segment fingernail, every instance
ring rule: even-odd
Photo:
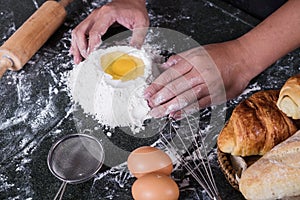
[[[163,70],[163,71],[168,69],[169,68],[166,64],[162,64],[158,67],[162,70]]]
[[[91,53],[92,49],[88,48],[87,49],[85,53],[86,53],[86,57],[87,56]]]
[[[168,60],[170,61],[168,61],[164,63],[160,66],[161,68],[166,70],[167,69],[176,64],[178,62],[174,60],[172,61]]]
[[[170,117],[176,120],[180,120],[182,117],[180,110],[179,112],[176,112],[170,113],[169,117]]]
[[[155,107],[154,106],[151,100],[147,100],[148,106],[151,108]]]
[[[88,54],[87,55],[87,50],[80,50],[80,54],[85,58],[87,58]]]
[[[160,109],[155,108],[153,109],[149,112],[149,115],[153,117],[153,118],[157,118],[162,117],[162,113],[158,110]]]
[[[171,66],[171,64],[167,62],[164,63],[160,66],[163,68],[167,68]]]
[[[75,64],[79,64],[81,61],[81,59],[77,57],[75,57],[74,60]]]
[[[169,67],[178,63],[179,62],[175,59],[171,59],[173,60],[169,60],[166,62],[164,63],[167,64],[168,68]]]
[[[144,94],[144,98],[148,100],[151,96],[151,93],[149,92],[145,92]]]

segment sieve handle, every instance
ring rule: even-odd
[[[55,194],[54,200],[58,199],[61,200],[62,200],[62,198],[66,188],[67,182],[63,182],[60,187],[56,195]]]

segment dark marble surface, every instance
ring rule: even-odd
[[[104,148],[109,148],[105,144],[110,142],[123,149],[129,151],[141,145],[154,143],[157,139],[157,134],[150,137],[137,139],[129,135],[112,133],[112,135],[99,131],[102,127],[92,120],[85,120],[88,116],[78,117],[78,110],[72,110],[73,105],[67,90],[66,82],[67,72],[73,69],[72,60],[68,52],[70,45],[70,31],[95,8],[105,3],[105,1],[97,0],[92,0],[83,1],[75,0],[68,10],[68,16],[66,22],[60,28],[26,65],[20,72],[7,71],[0,82],[0,199],[52,199],[60,186],[61,182],[50,173],[47,166],[47,158],[48,152],[53,143],[65,135],[80,131],[100,137],[104,144]],[[221,1],[215,0],[208,1],[200,0],[173,1],[169,0],[162,1],[154,0],[149,0],[147,4],[152,26],[172,29],[191,37],[202,45],[208,43],[224,41],[235,38],[253,28],[260,21]],[[76,185],[68,185],[63,199],[118,199],[122,200],[131,199],[131,186],[135,179],[131,177],[124,162],[127,158],[109,149],[104,149],[108,152],[110,158],[119,161],[112,167],[104,166],[99,172],[96,177],[87,182]],[[298,49],[279,60],[252,81],[243,94],[227,103],[226,109],[228,118],[233,108],[242,100],[248,97],[256,91],[270,89],[279,89],[288,77],[299,72],[300,60]],[[13,0],[7,1],[1,0],[0,9],[0,45],[41,5],[44,0]],[[173,175],[181,190],[180,199],[209,199],[202,190],[191,178],[181,173],[180,168],[176,168]],[[242,195],[228,184],[217,163],[215,149],[210,156],[217,185],[222,198],[230,200],[243,199]],[[202,123],[205,127],[210,120],[209,108],[198,113],[202,118]],[[212,134],[217,135],[223,124],[212,128]],[[119,30],[111,29],[106,36],[110,36]]]

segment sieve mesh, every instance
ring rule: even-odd
[[[73,135],[68,135],[56,143],[49,152],[48,159],[48,165],[50,170],[56,177],[65,182],[70,183],[78,183],[83,182],[91,178],[101,167],[103,163],[104,157],[104,151],[101,145],[97,139],[87,135],[81,134],[75,134]]]

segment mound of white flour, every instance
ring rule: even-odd
[[[102,124],[112,128],[119,127],[130,127],[133,132],[139,132],[143,127],[143,121],[151,117],[147,114],[150,110],[146,100],[143,97],[143,91],[148,85],[147,81],[151,76],[151,59],[144,50],[141,50],[126,46],[116,46],[105,49],[100,49],[92,53],[85,61],[74,67],[69,76],[68,83],[73,100],[83,108],[84,112],[92,115]],[[113,80],[111,75],[105,73],[100,65],[101,56],[107,53],[115,51],[120,51],[125,53],[142,59],[145,65],[144,74],[136,79],[127,81]]]

